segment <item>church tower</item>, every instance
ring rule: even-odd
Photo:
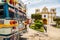
[[[42,9],[42,13],[41,11],[43,22],[44,24],[48,24],[48,13],[49,15],[48,9],[49,8],[45,7]]]
[[[56,17],[56,8],[52,8],[50,9],[51,17],[51,24],[53,21],[53,17]]]
[[[36,9],[35,12],[35,14],[40,14],[40,9]]]
[[[48,8],[44,7],[42,10],[42,12],[48,12]]]

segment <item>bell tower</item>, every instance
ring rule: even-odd
[[[42,10],[42,12],[48,12],[48,8],[44,7]]]
[[[53,21],[53,17],[56,17],[56,8],[52,8],[50,9],[51,17],[51,23]]]
[[[40,9],[36,9],[35,12],[36,13],[40,13]]]
[[[50,11],[52,13],[56,13],[56,8],[51,8]]]

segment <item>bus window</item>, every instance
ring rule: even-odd
[[[3,6],[0,6],[0,18],[5,18],[4,13]]]
[[[9,16],[10,18],[14,18],[14,12],[9,11]]]
[[[9,17],[11,18],[15,18],[16,14],[15,15],[16,12],[14,8],[9,7]]]

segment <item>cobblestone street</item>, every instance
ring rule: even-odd
[[[27,39],[25,40],[60,40],[60,34],[59,36],[60,32],[59,31],[60,29],[54,28],[51,26],[51,28],[48,24],[47,30],[48,28],[48,32],[46,34],[45,32],[43,33],[36,31],[32,29],[28,28],[28,32],[23,34],[24,35],[20,37],[25,38]]]
[[[48,30],[47,34],[48,32],[49,37],[51,37],[51,40],[60,40],[60,29],[58,28],[53,27],[48,25],[47,30]]]
[[[0,40],[60,40],[60,0],[0,0]]]

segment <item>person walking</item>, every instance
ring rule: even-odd
[[[31,18],[30,20],[29,18],[29,28],[31,26],[32,22]]]
[[[27,32],[29,32],[29,19],[27,19]]]
[[[25,28],[26,32],[27,30],[27,21],[24,22]]]
[[[47,32],[47,25],[45,24],[43,25],[45,32]]]

